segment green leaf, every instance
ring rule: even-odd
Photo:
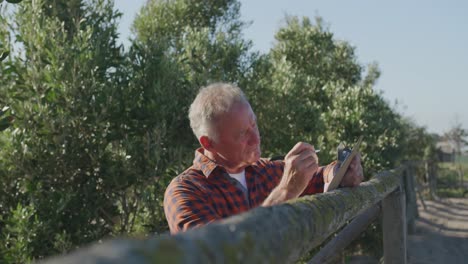
[[[8,51],[2,51],[4,52],[0,53],[0,61],[3,61],[8,56],[10,52]]]
[[[50,88],[46,91],[45,95],[45,99],[50,103],[55,102],[57,97],[56,94],[56,92],[51,88]]]
[[[9,65],[7,64],[6,68],[5,66],[4,72],[5,76],[13,73],[16,73],[17,71],[16,67],[13,65]]]
[[[10,128],[10,122],[11,118],[12,117],[8,116],[2,119],[0,119],[0,131],[2,131],[8,128],[9,126]]]
[[[0,117],[11,108],[7,106],[5,106],[1,109],[0,110]]]

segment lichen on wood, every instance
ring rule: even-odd
[[[126,263],[130,260],[135,263],[290,263],[295,261],[315,247],[321,244],[327,237],[363,211],[376,204],[400,185],[400,170],[381,174],[355,188],[344,188],[327,193],[303,197],[275,206],[258,208],[205,226],[172,236],[166,235],[145,240],[121,240],[118,245],[115,241],[109,241],[64,257],[52,259],[44,263]],[[109,250],[113,245],[118,246],[120,250]],[[107,250],[112,252],[102,252]]]

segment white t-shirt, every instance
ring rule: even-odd
[[[235,178],[238,182],[242,184],[245,189],[247,190],[246,180],[245,175],[245,170],[242,171],[242,172],[235,174],[234,174],[229,173],[229,175],[233,178]]]

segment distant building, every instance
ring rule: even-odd
[[[440,162],[454,162],[455,160],[456,153],[456,149],[454,145],[449,141],[440,141],[436,143],[436,146],[438,158]]]

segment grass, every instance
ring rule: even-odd
[[[468,189],[464,188],[437,188],[437,194],[439,197],[454,198],[468,198]]]
[[[446,197],[459,198],[468,197],[468,156],[457,157],[456,162],[449,162],[439,163],[439,166],[437,182],[437,195],[441,197]],[[463,178],[464,186],[460,186],[460,180],[458,170],[461,167],[463,174]]]

